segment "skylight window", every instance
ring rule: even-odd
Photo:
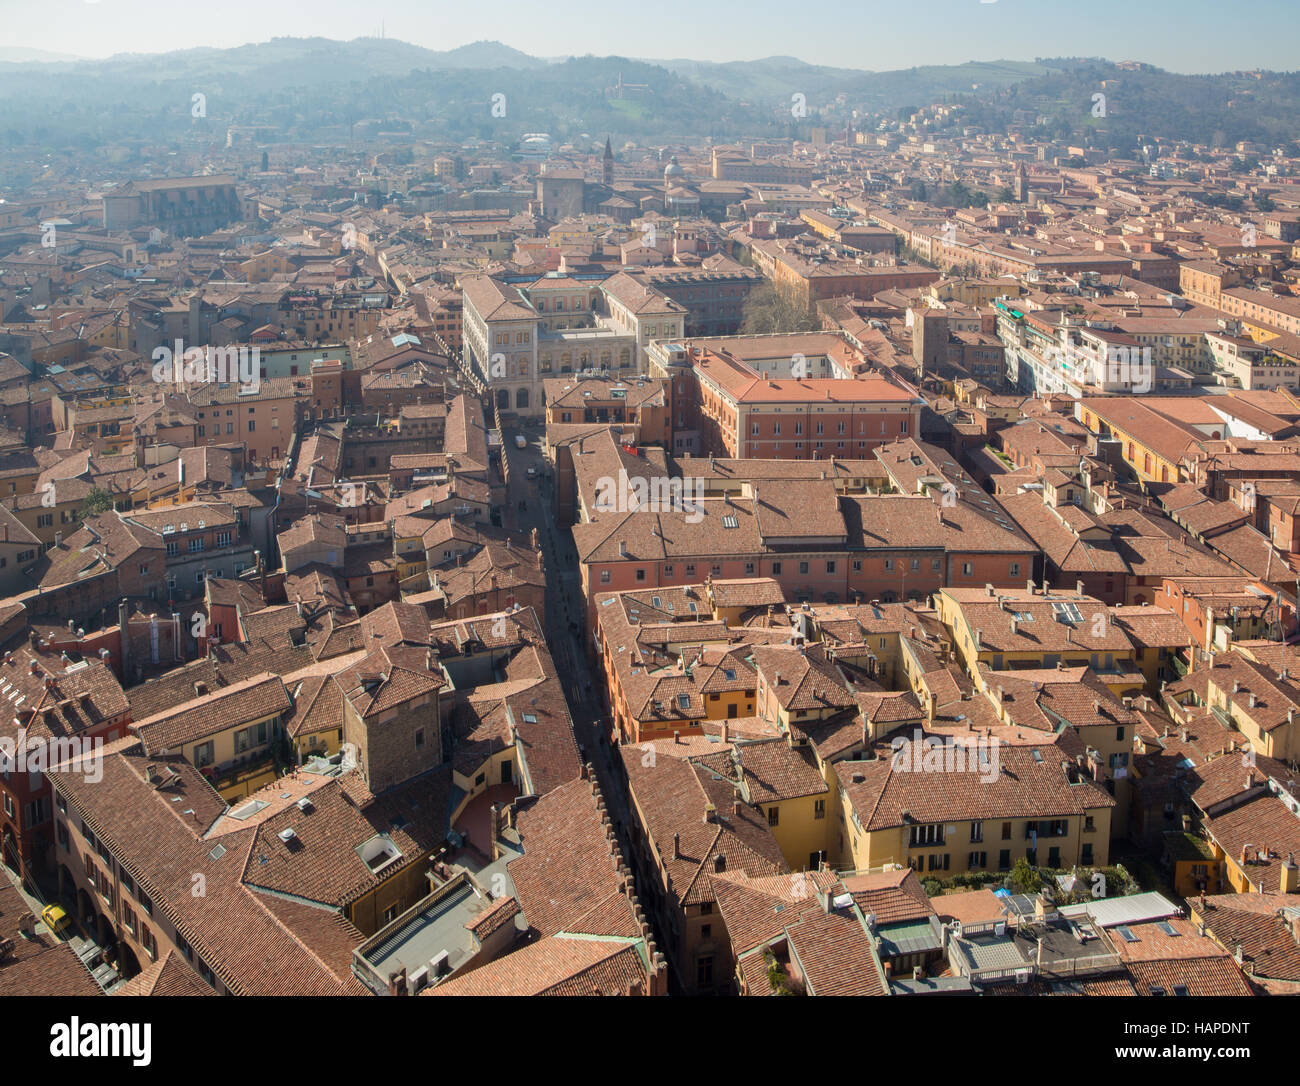
[[[1082,622],[1082,615],[1077,605],[1071,602],[1053,602],[1052,607],[1058,620],[1066,623],[1077,624]]]
[[[402,853],[387,834],[379,834],[357,847],[355,851],[373,874],[381,871],[402,858]]]

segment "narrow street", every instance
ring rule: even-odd
[[[628,812],[621,774],[613,766],[606,715],[601,694],[602,685],[589,668],[583,646],[585,611],[575,548],[570,533],[553,524],[551,469],[541,449],[545,427],[540,422],[506,427],[503,433],[503,455],[509,459],[508,501],[504,517],[505,526],[526,533],[536,527],[545,563],[547,582],[546,607],[546,631],[549,650],[565,688],[577,738],[586,760],[592,764],[620,837],[620,843],[630,864],[632,855],[626,835]],[[515,434],[523,432],[529,442],[525,449],[516,448]],[[537,472],[531,479],[527,473],[529,466]]]

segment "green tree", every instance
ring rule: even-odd
[[[774,995],[781,996],[793,996],[795,993],[791,987],[787,973],[769,950],[764,956],[767,963],[767,974],[770,988]]]
[[[115,507],[114,498],[111,492],[95,486],[80,507],[77,514],[77,519],[82,522],[88,517],[110,511]]]
[[[1011,889],[1013,893],[1022,894],[1035,894],[1042,888],[1042,879],[1037,870],[1029,864],[1027,858],[1022,856],[1014,863],[1010,876]]]

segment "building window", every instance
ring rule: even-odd
[[[932,845],[941,845],[944,841],[944,825],[940,822],[935,824],[917,825],[911,825],[909,843],[911,847],[920,847]]]
[[[266,744],[268,740],[268,723],[264,721],[257,724],[235,732],[235,749],[238,754]]]
[[[814,819],[824,819],[826,814],[825,801],[824,799],[816,799],[814,802]]]
[[[767,811],[767,816],[769,827],[777,827],[779,824],[779,808],[775,806],[770,806]]]

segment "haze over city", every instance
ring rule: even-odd
[[[1300,25],[1283,2],[658,3],[310,3],[0,2],[0,874],[0,984],[17,1078],[33,1054],[179,1069],[202,1053],[225,1076],[337,1056],[429,1076],[467,1052],[478,1074],[523,1076],[558,1052],[597,1074],[679,1053],[682,1020],[742,1073],[802,1076],[837,1007],[868,1023],[862,1053],[833,1050],[838,1075],[1016,1066],[1228,1067],[1289,1046],[1286,996],[1300,995],[1300,56]],[[610,1029],[575,997],[632,999],[633,1028]],[[249,1029],[243,996],[277,999]]]

